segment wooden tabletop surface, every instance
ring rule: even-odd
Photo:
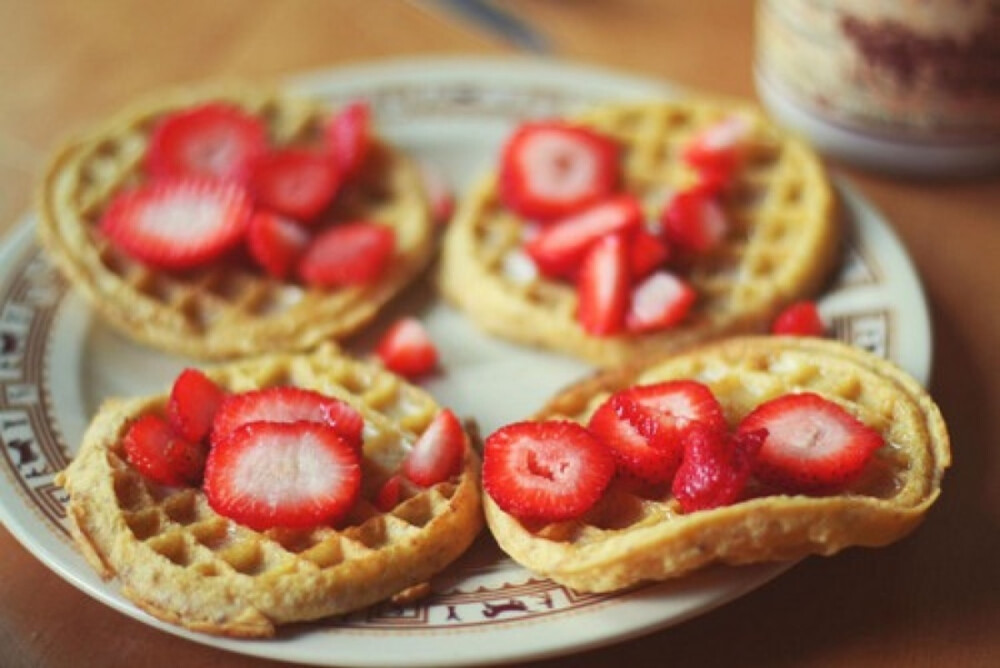
[[[760,589],[714,611],[652,635],[537,665],[864,666],[1000,666],[1000,278],[1000,180],[917,182],[872,175],[834,164],[891,222],[922,275],[933,319],[933,377],[929,389],[944,411],[953,439],[954,466],[946,477],[943,496],[916,533],[881,550],[851,549],[833,558],[809,558]],[[7,233],[28,208],[40,167],[59,137],[94,121],[138,95],[163,85],[223,77],[270,78],[373,60],[428,55],[514,56],[518,49],[414,2],[335,0],[174,0],[158,3],[0,0],[0,233]],[[616,68],[718,93],[752,98],[753,3],[731,0],[684,2],[577,0],[517,0],[503,3],[545,31],[557,60]],[[178,639],[110,609],[65,583],[0,527],[0,664],[8,667],[145,666],[213,666],[217,668],[277,665]]]

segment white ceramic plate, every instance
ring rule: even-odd
[[[74,455],[89,417],[106,396],[161,393],[187,361],[133,345],[103,325],[50,267],[33,240],[33,221],[29,215],[0,248],[0,518],[25,547],[61,576],[90,595],[135,619],[192,640],[248,655],[319,665],[446,665],[505,662],[582,651],[678,623],[738,597],[782,572],[788,564],[710,569],[692,577],[614,595],[583,596],[531,575],[505,558],[485,535],[462,560],[434,583],[435,595],[408,607],[381,606],[338,620],[295,627],[272,640],[240,641],[193,634],[155,620],[121,597],[113,584],[102,583],[74,550],[66,532],[63,492],[53,485],[53,475]],[[517,119],[565,112],[600,101],[676,94],[663,83],[599,70],[523,61],[426,60],[357,67],[301,77],[289,82],[293,88],[336,103],[362,97],[374,104],[379,132],[417,156],[438,166],[460,188],[494,161],[498,144]],[[906,254],[884,220],[853,190],[839,183],[851,234],[840,275],[820,304],[838,337],[894,360],[920,380],[927,381],[931,355],[929,319],[920,283]],[[388,319],[403,311],[420,315],[442,350],[444,372],[425,385],[442,403],[480,422],[484,434],[536,410],[550,394],[589,371],[587,366],[564,357],[528,350],[483,336],[425,287],[410,292],[352,348],[363,355]]]

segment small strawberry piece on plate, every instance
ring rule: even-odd
[[[710,194],[699,188],[694,188],[677,193],[666,206],[661,217],[662,233],[669,244],[693,253],[705,253],[717,247],[725,237],[730,226],[721,207]]]
[[[258,531],[277,527],[308,528],[337,522],[346,515],[359,497],[361,484],[361,468],[357,452],[329,426],[308,422],[282,423],[256,422],[241,427],[212,448],[205,467],[204,490],[210,506],[221,515]]]
[[[225,391],[197,368],[186,368],[176,378],[172,387],[167,406],[168,422],[178,435],[191,442],[201,442],[210,434],[216,412],[226,395]]]
[[[884,440],[879,432],[861,422],[839,405],[814,393],[804,392],[784,395],[760,405],[745,417],[737,428],[740,433],[763,429],[768,433],[754,465],[754,474],[763,482],[790,493],[827,493],[844,487],[860,476],[875,451],[884,445]]]
[[[221,103],[208,103],[197,107],[177,111],[162,118],[152,132],[146,156],[146,170],[152,178],[184,176],[197,176],[245,181],[253,162],[267,151],[268,141],[266,128],[261,120],[237,107]]]
[[[585,332],[593,336],[606,336],[619,333],[624,327],[630,292],[630,269],[628,265],[628,251],[626,240],[620,235],[615,234],[603,237],[595,243],[585,256],[577,281],[578,303],[576,317]]]
[[[275,278],[284,279],[291,275],[308,245],[311,238],[309,232],[293,219],[271,211],[259,210],[251,217],[246,238],[247,247],[253,260],[269,275]]]
[[[408,378],[415,378],[433,372],[438,363],[438,350],[421,322],[414,317],[404,317],[393,323],[377,343],[375,352],[387,369]]]
[[[500,198],[507,207],[522,216],[531,220],[548,221],[567,216],[613,193],[619,182],[618,145],[611,139],[589,129],[556,121],[525,123],[509,138],[502,151],[499,180]]]
[[[205,265],[217,259],[242,241],[253,209],[252,201],[244,188],[237,184],[196,177],[176,177],[151,181],[116,196],[101,217],[100,229],[113,243],[134,258],[155,267],[168,270],[183,270]]]
[[[205,465],[206,449],[202,443],[188,440],[176,433],[167,420],[157,415],[148,414],[139,418],[130,425],[123,441],[126,460],[145,477],[157,483],[170,486],[197,485],[201,480]]]
[[[731,116],[706,128],[699,133],[684,147],[682,155],[685,162],[699,173],[702,185],[711,191],[716,192],[724,188],[731,180],[733,174],[743,159],[744,147],[751,131],[749,120],[740,116]]]
[[[801,300],[790,305],[780,312],[773,322],[771,330],[774,335],[806,336],[820,337],[825,334],[826,327],[815,302],[808,300]]]
[[[669,482],[680,463],[681,455],[680,444],[671,439],[672,433],[661,426],[661,422],[653,410],[638,403],[627,390],[612,395],[594,412],[588,424],[588,429],[605,445],[609,448],[617,463],[619,472],[649,483]]]
[[[211,436],[213,447],[243,425],[255,422],[289,423],[298,422],[312,422],[330,427],[357,451],[361,448],[364,419],[358,411],[345,401],[311,390],[290,386],[276,386],[268,388],[243,392],[229,395],[223,400],[215,414]]]
[[[687,433],[683,448],[683,458],[671,486],[671,491],[685,513],[731,505],[741,499],[752,472],[753,463],[767,434],[765,430],[755,430],[733,435],[723,431],[707,428],[699,424]]]
[[[465,453],[466,436],[459,420],[450,409],[442,409],[419,437],[403,461],[402,472],[405,477],[420,486],[429,487],[449,479],[461,471]]]
[[[365,101],[357,101],[347,105],[331,117],[327,125],[325,133],[326,146],[332,156],[340,174],[346,179],[358,172],[365,161],[371,142],[370,132],[371,120],[371,109]]]
[[[335,197],[341,184],[341,175],[332,158],[325,153],[299,148],[285,148],[272,150],[255,161],[250,178],[250,185],[259,205],[295,219],[305,224],[313,222],[328,207]]]
[[[629,297],[628,308],[625,317],[625,328],[631,333],[641,333],[666,329],[679,323],[687,316],[697,299],[697,293],[691,285],[671,272],[659,269],[647,277],[632,289]]]
[[[504,426],[489,436],[484,445],[482,476],[484,489],[501,509],[521,520],[547,522],[563,521],[583,516],[601,497],[615,473],[615,461],[610,451],[583,426],[571,421],[525,421]]]
[[[642,212],[638,200],[630,195],[618,195],[598,202],[542,228],[539,233],[525,244],[525,251],[544,275],[557,278],[573,276],[588,250],[600,239],[610,234],[631,232],[641,226]]]
[[[391,228],[377,223],[359,221],[336,224],[313,238],[298,265],[298,274],[307,285],[318,287],[338,287],[369,284],[377,280],[387,267],[395,248],[395,231]]]

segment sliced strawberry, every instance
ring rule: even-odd
[[[298,274],[307,285],[319,287],[333,287],[368,284],[378,279],[387,267],[395,248],[395,234],[392,228],[376,223],[360,221],[337,224],[315,237],[307,248],[298,266]]]
[[[172,387],[167,406],[168,421],[177,434],[190,442],[200,442],[208,436],[211,430],[215,415],[227,393],[202,372],[193,368],[186,368],[176,378]]]
[[[629,332],[640,333],[661,330],[674,326],[687,316],[697,299],[697,293],[691,285],[674,274],[665,270],[659,270],[650,275],[632,289],[629,299],[628,310],[625,316],[625,327]]]
[[[525,250],[544,275],[562,278],[572,276],[578,269],[588,250],[601,238],[611,234],[629,232],[641,226],[642,212],[638,200],[632,195],[620,195],[601,200],[544,228],[525,244]]]
[[[275,149],[254,161],[250,179],[250,187],[260,205],[307,224],[316,220],[319,214],[332,202],[340,187],[341,175],[333,160],[325,153],[297,148]]]
[[[219,103],[210,103],[174,112],[161,119],[152,132],[146,156],[146,170],[154,178],[185,176],[195,176],[242,180],[247,178],[252,163],[268,149],[267,130],[260,119],[235,106]]]
[[[370,131],[371,121],[371,111],[367,102],[358,101],[347,105],[331,117],[325,132],[326,145],[333,157],[339,172],[346,180],[359,171],[365,160],[371,143]]]
[[[310,234],[297,222],[280,214],[264,210],[258,210],[252,217],[249,224],[246,239],[247,247],[252,258],[268,275],[280,279],[287,278],[297,265],[310,241]]]
[[[837,404],[814,393],[805,392],[784,395],[760,405],[744,418],[738,427],[740,433],[763,429],[768,433],[757,459],[753,473],[762,481],[787,492],[823,493],[842,488],[860,475],[875,451],[884,445],[884,440],[879,432],[861,422]]]
[[[746,142],[751,132],[749,121],[745,117],[733,116],[722,120],[706,128],[694,136],[684,149],[682,154],[684,161],[698,172],[702,184],[708,191],[717,192],[725,187],[731,181],[733,174],[742,160]]]
[[[792,304],[785,308],[774,320],[771,330],[774,335],[808,336],[820,337],[824,335],[826,328],[815,301],[804,300]]]
[[[411,481],[424,487],[428,487],[444,481],[461,472],[465,451],[466,436],[458,419],[450,409],[442,409],[422,433],[404,459],[401,472]]]
[[[628,250],[625,239],[619,235],[610,235],[602,238],[594,244],[585,257],[577,281],[578,306],[576,317],[585,332],[594,336],[604,336],[616,334],[623,329],[626,310],[628,306],[630,283],[630,269],[628,265]]]
[[[202,443],[188,440],[177,434],[165,419],[157,415],[147,414],[133,422],[126,433],[123,442],[126,460],[144,476],[160,484],[172,486],[197,485],[201,480],[205,465],[206,449]]]
[[[402,477],[399,475],[393,475],[384,482],[377,492],[372,504],[381,512],[389,512],[399,504],[402,492]]]
[[[100,229],[112,242],[134,258],[159,268],[170,270],[182,270],[204,265],[220,257],[242,241],[252,210],[252,202],[244,188],[236,184],[195,177],[177,177],[152,181],[115,197],[101,218]]]
[[[640,281],[658,269],[662,269],[671,256],[669,244],[663,238],[649,230],[644,226],[640,226],[632,233],[629,244],[629,264],[633,283]]]
[[[421,322],[415,318],[405,317],[393,323],[376,345],[375,352],[387,369],[408,378],[415,378],[432,372],[438,364],[438,350]]]
[[[678,379],[647,385],[639,385],[628,389],[629,395],[639,404],[653,411],[665,431],[664,438],[673,441],[682,441],[691,425],[697,422],[713,430],[722,431],[727,428],[727,423],[720,403],[709,387],[697,381],[688,379]]]
[[[581,425],[570,421],[529,422],[511,424],[501,428],[487,438],[484,445],[482,479],[484,489],[503,510],[522,520],[552,522],[577,518],[589,510],[603,495],[615,472],[615,461],[609,450]]]
[[[660,483],[669,481],[679,465],[682,451],[680,445],[671,439],[672,433],[661,426],[661,422],[653,410],[637,402],[629,391],[615,393],[596,410],[589,421],[588,428],[599,440],[609,448],[617,463],[619,472],[649,483]]]
[[[618,147],[613,140],[592,130],[557,121],[524,123],[508,140],[502,150],[499,182],[500,198],[508,208],[528,219],[546,221],[565,217],[611,194],[616,189],[619,180]]]
[[[257,422],[243,426],[215,445],[209,454],[205,469],[204,490],[209,504],[219,514],[258,531],[278,527],[305,528],[334,523],[345,516],[360,495],[361,469],[357,452],[330,427],[310,422],[283,423]]]
[[[723,210],[711,195],[702,189],[694,188],[677,193],[666,206],[661,217],[661,223],[664,236],[668,243],[681,249],[696,253],[705,253],[717,247],[726,236],[729,226]]]
[[[687,433],[684,443],[683,458],[672,483],[671,491],[685,513],[731,505],[741,499],[751,475],[753,464],[767,434],[765,430],[755,430],[733,435],[726,432],[708,428],[699,424]]]
[[[242,425],[257,422],[288,423],[307,421],[324,425],[333,429],[348,443],[357,450],[361,449],[364,420],[361,414],[346,402],[311,390],[289,386],[277,386],[269,388],[248,391],[227,396],[216,411],[211,437],[214,447]]]
[[[421,179],[430,207],[432,220],[439,226],[445,226],[450,220],[454,212],[455,204],[454,190],[443,172],[435,165],[427,161],[420,161],[419,168]]]

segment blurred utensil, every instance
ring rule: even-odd
[[[487,32],[522,50],[537,54],[547,54],[551,52],[551,46],[547,37],[539,30],[498,3],[490,0],[414,0],[415,4],[431,12],[437,11],[464,22],[476,28]]]

